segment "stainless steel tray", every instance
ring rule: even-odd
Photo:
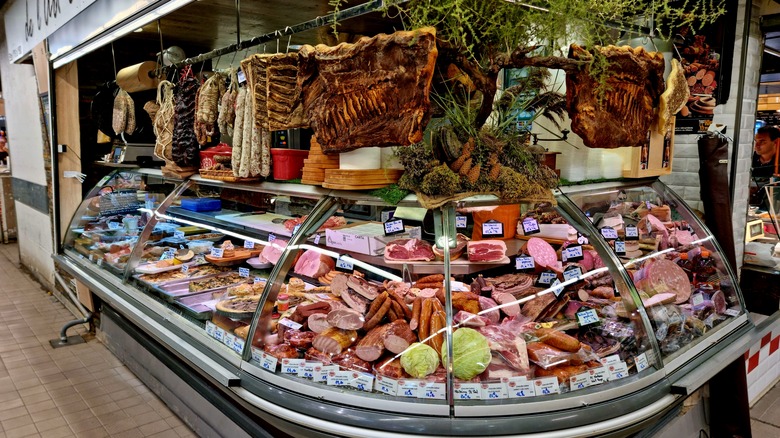
[[[152,287],[163,299],[169,302],[172,302],[178,298],[205,293],[210,293],[249,281],[247,279],[242,279],[242,280],[228,285],[224,285],[209,289],[197,291],[190,291],[189,288],[190,281],[206,279],[214,277],[224,276],[227,275],[223,273],[200,278],[174,282],[161,286]]]
[[[194,319],[201,320],[210,320],[212,316],[213,312],[212,308],[204,304],[209,301],[217,302],[217,300],[213,298],[212,292],[202,292],[178,298],[172,301],[173,303],[179,306],[186,315]]]

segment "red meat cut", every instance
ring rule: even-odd
[[[385,248],[384,257],[389,260],[398,261],[430,261],[436,259],[430,244],[419,239],[398,239],[388,243]]]

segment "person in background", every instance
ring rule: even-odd
[[[777,152],[780,147],[780,129],[776,126],[764,126],[757,130],[755,136],[754,152],[752,162],[752,174],[750,192],[751,195],[750,200],[750,205],[759,205],[762,209],[766,209],[768,205],[763,187],[770,182],[770,178],[774,174],[775,168],[775,159]]]
[[[0,161],[3,165],[7,165],[9,153],[5,131],[6,130],[0,130]]]

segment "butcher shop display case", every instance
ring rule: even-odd
[[[397,434],[474,435],[544,432],[604,424],[602,431],[640,429],[642,422],[667,411],[679,398],[672,389],[679,377],[699,367],[749,325],[740,292],[714,238],[680,198],[656,180],[571,187],[553,190],[553,202],[500,203],[494,196],[474,196],[433,209],[423,209],[412,194],[393,207],[367,193],[332,190],[297,184],[220,182],[194,177],[185,181],[167,179],[151,170],[115,173],[95,188],[75,217],[58,263],[74,275],[89,279],[97,294],[113,307],[130,306],[158,325],[145,328],[154,336],[155,327],[164,327],[179,336],[167,347],[259,409],[266,404],[307,416],[313,429],[324,423],[390,431]],[[139,214],[139,233],[118,249],[83,237],[89,223],[113,223],[117,220],[85,212],[125,189],[117,180],[133,182],[135,214]],[[353,218],[348,212],[358,206],[373,206],[380,217]],[[231,371],[232,378],[219,379],[213,362]],[[107,261],[123,250],[127,253],[121,265]]]

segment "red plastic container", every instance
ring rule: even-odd
[[[214,156],[219,155],[231,156],[233,148],[225,143],[221,143],[216,146],[211,147],[200,151],[200,169],[207,169],[211,167],[216,163],[214,160]]]
[[[304,164],[304,160],[308,157],[309,151],[303,150],[276,148],[272,148],[271,151],[273,166],[273,178],[276,180],[287,180],[298,179],[302,177],[302,169]]]

